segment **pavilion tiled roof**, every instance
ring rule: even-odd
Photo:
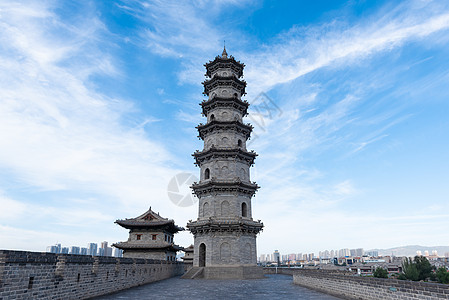
[[[132,249],[138,249],[145,250],[143,249],[150,250],[158,250],[165,249],[173,251],[179,251],[184,249],[184,248],[178,245],[171,243],[162,244],[158,244],[154,245],[155,244],[141,243],[121,242],[119,242],[112,245],[115,247],[123,250]]]
[[[166,229],[174,233],[185,229],[174,224],[174,220],[162,217],[157,213],[151,210],[151,206],[148,211],[139,216],[135,218],[131,218],[122,220],[117,220],[114,222],[121,226],[129,229],[136,228],[149,228],[162,227],[166,226]]]

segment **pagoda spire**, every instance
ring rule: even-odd
[[[224,44],[224,48],[222,54],[222,58],[228,58],[225,46],[225,42]]]

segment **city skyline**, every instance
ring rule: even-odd
[[[258,237],[257,254],[272,253],[274,244],[281,253],[317,252],[327,248],[388,248],[404,245],[449,245],[449,238],[443,229],[449,226],[448,178],[449,160],[449,120],[444,112],[448,111],[449,79],[449,4],[438,1],[378,1],[374,4],[363,1],[292,1],[154,2],[144,0],[88,3],[4,1],[0,5],[0,66],[0,170],[0,249],[42,251],[57,240],[63,245],[81,245],[93,240],[122,241],[129,235],[113,222],[125,216],[132,216],[151,207],[183,227],[198,214],[197,202],[187,207],[176,205],[167,195],[167,184],[180,172],[200,177],[191,154],[202,146],[194,126],[204,121],[199,105],[204,77],[204,63],[221,53],[225,39],[228,53],[244,63],[248,94],[244,97],[251,105],[245,123],[253,123],[254,131],[248,147],[259,154],[250,177],[262,187],[252,200],[253,215],[263,220],[265,228]],[[181,232],[175,237],[179,245],[187,247],[194,241],[190,233]],[[191,193],[185,186],[181,193]]]
[[[87,247],[75,246],[63,246],[59,243],[55,243],[54,245],[47,246],[45,252],[59,254],[87,255],[94,256],[106,256],[123,257],[123,250],[113,247],[109,247],[107,241],[100,242],[100,248],[97,243],[88,243]],[[39,252],[44,252],[43,250]]]

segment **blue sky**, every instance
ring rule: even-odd
[[[224,39],[229,53],[246,64],[244,78],[248,84],[246,99],[253,104],[247,119],[255,128],[250,147],[259,154],[251,176],[261,187],[253,201],[253,217],[263,221],[266,227],[258,239],[258,253],[269,253],[278,248],[283,254],[346,248],[385,248],[409,244],[448,245],[449,209],[449,59],[449,5],[444,1],[311,1],[142,1],[2,1],[0,10],[0,248],[44,251],[46,246],[58,242],[68,246],[104,241],[114,242],[127,239],[127,231],[114,224],[115,219],[138,216],[150,206],[183,226],[197,215],[197,206],[178,207],[169,200],[166,187],[171,178],[181,172],[199,174],[190,155],[202,146],[194,126],[203,121],[198,103],[203,100],[204,63],[221,53]],[[187,231],[175,238],[180,245],[187,246],[194,240]],[[271,105],[271,111],[263,107],[260,96]]]

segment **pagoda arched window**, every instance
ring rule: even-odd
[[[242,217],[247,217],[248,214],[247,209],[247,205],[244,201],[242,204]]]
[[[206,168],[205,172],[204,173],[204,178],[206,179],[210,179],[210,172],[209,168]]]
[[[242,140],[239,139],[238,142],[238,147],[242,147]]]
[[[211,114],[210,119],[211,121],[215,120],[215,118],[214,114]]]
[[[199,267],[205,267],[206,265],[206,245],[203,243],[201,243],[199,247]]]
[[[221,216],[228,216],[229,214],[229,205],[230,207],[228,200],[227,202],[226,200],[221,203]]]
[[[220,259],[224,262],[228,262],[230,260],[231,252],[231,248],[229,244],[230,243],[225,242],[221,244],[220,249]]]
[[[207,217],[209,214],[209,205],[206,201],[203,205],[203,217]]]
[[[253,254],[252,248],[250,243],[247,243],[245,246],[247,252],[247,256],[246,256],[248,263],[252,263],[254,255]]]
[[[234,97],[237,98],[238,96],[238,94],[236,93],[234,93]]]

